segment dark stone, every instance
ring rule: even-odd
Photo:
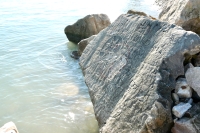
[[[71,55],[70,56],[75,59],[79,59],[80,55],[79,57],[78,51],[72,51]]]
[[[195,104],[186,112],[186,116],[191,118],[195,116],[196,114],[200,114],[200,102]]]
[[[177,26],[156,20],[156,21],[144,16],[126,14],[121,16],[107,28],[102,31],[95,37],[95,41],[93,41],[87,45],[80,58],[80,63],[85,79],[94,108],[95,115],[99,125],[101,133],[165,133],[170,132],[173,123],[171,110],[173,103],[171,96],[171,92],[175,88],[176,80],[179,75],[184,75],[184,69],[183,62],[185,53],[193,55],[200,51],[200,39],[198,35],[192,32],[188,32]]]
[[[85,48],[90,42],[91,41],[97,36],[95,35],[94,35],[90,37],[82,40],[78,43],[78,53],[80,57]]]
[[[90,37],[90,36],[98,34],[99,32],[111,24],[110,20],[107,15],[103,14],[94,14],[92,15],[87,15],[87,16],[83,18],[78,20],[77,22],[72,25],[67,26],[64,31],[69,41],[71,41],[75,43],[77,43],[81,41],[83,39]]]

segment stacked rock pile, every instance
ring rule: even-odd
[[[191,132],[196,133],[196,131],[200,131],[199,129],[195,129],[200,126],[198,125],[194,125],[194,120],[195,121],[199,121],[200,113],[200,65],[199,61],[200,59],[199,55],[195,55],[195,59],[194,57],[191,61],[192,62],[185,65],[185,75],[182,76],[178,78],[176,82],[176,86],[174,92],[172,93],[172,97],[174,104],[173,109],[172,107],[172,112],[174,116],[174,122],[175,124],[173,128],[172,127],[172,132],[175,133],[183,132],[183,128],[185,132]],[[200,122],[195,122],[195,123],[199,123]]]

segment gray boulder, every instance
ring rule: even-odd
[[[110,20],[107,15],[103,14],[93,14],[91,15],[87,15],[87,16],[83,18],[78,20],[77,22],[72,25],[67,26],[64,31],[69,41],[76,43],[80,42],[81,40],[89,37],[93,35],[97,34],[103,29],[110,25]]]
[[[197,92],[198,96],[200,96],[200,67],[192,67],[194,68],[189,68],[186,72],[185,76],[187,81],[188,85],[192,87],[194,90],[195,91]]]
[[[78,43],[78,53],[80,57],[85,48],[90,42],[91,41],[97,36],[95,35],[94,35],[90,37],[82,40]]]
[[[161,5],[163,9],[159,16],[160,19],[164,21],[166,21],[170,23],[173,23],[182,27],[186,30],[195,32],[200,35],[200,0],[157,0],[157,2]]]
[[[173,123],[171,110],[173,102],[171,96],[171,92],[176,84],[176,78],[181,75],[184,75],[184,68],[183,63],[185,54],[197,54],[200,50],[200,39],[198,35],[192,32],[187,32],[180,27],[156,20],[143,16],[129,14],[121,15],[121,16],[107,28],[100,32],[91,43],[89,43],[83,52],[80,58],[80,65],[84,75],[86,84],[88,87],[91,100],[94,106],[94,110],[97,121],[98,121],[101,133],[163,133],[170,132]]]
[[[193,123],[193,122],[195,118],[194,119],[188,118],[183,118],[177,121],[175,121],[174,127],[173,127],[171,131],[173,132],[171,133],[199,133],[199,130],[197,130],[194,124]]]

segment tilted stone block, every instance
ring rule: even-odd
[[[171,96],[171,91],[175,88],[177,76],[184,75],[184,68],[183,63],[185,54],[197,54],[200,50],[200,39],[198,35],[192,32],[188,32],[179,27],[143,16],[127,14],[121,16],[109,26],[98,34],[91,43],[89,43],[80,58],[80,63],[85,79],[94,108],[95,115],[99,125],[101,133],[165,133],[170,132],[173,123],[171,110],[173,102]]]

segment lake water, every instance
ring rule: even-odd
[[[70,52],[77,49],[76,45],[68,41],[64,33],[65,26],[72,24],[78,19],[90,14],[103,13],[107,14],[112,22],[121,14],[125,13],[130,9],[144,11],[149,14],[156,17],[158,16],[158,7],[154,5],[154,0],[97,0],[75,0],[71,1],[67,0],[0,0],[0,85],[0,126],[12,120],[17,126],[20,133],[98,133],[98,126],[94,114],[92,104],[89,97],[88,91],[83,78],[82,73],[77,60],[70,58]]]

